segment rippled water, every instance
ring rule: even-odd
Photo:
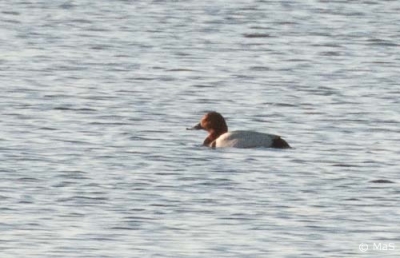
[[[0,75],[1,81],[0,120],[0,253],[2,257],[313,257],[400,257],[399,175],[400,70],[400,1],[351,1],[255,1],[74,1],[18,0],[0,2]],[[200,146],[206,136],[204,132],[185,131],[186,127],[194,125],[208,110],[217,110],[226,117],[230,129],[252,130],[282,135],[294,148],[290,150],[256,149],[209,149]]]

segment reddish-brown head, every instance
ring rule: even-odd
[[[212,111],[204,115],[199,124],[190,129],[198,130],[202,130],[201,129],[205,130],[209,133],[208,137],[207,137],[202,145],[211,146],[212,142],[216,140],[219,136],[227,132],[228,128],[224,118],[220,113]]]

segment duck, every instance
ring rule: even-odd
[[[261,147],[285,149],[292,147],[287,142],[278,135],[262,133],[253,131],[238,130],[236,131],[228,131],[228,126],[223,116],[219,112],[213,111],[205,114],[197,125],[186,129],[189,130],[204,130],[209,133],[202,145],[214,148],[232,147],[237,148],[256,148]]]

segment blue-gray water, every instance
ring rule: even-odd
[[[355,1],[292,0],[286,1],[208,1],[88,1],[17,0],[0,2],[0,176],[0,254],[1,258],[18,257],[111,257],[396,257],[400,257],[400,132],[400,1]],[[209,149],[200,146],[206,136],[205,132],[184,130],[197,123],[208,110],[217,110],[226,117],[230,129],[252,130],[282,135],[294,148],[289,150],[255,149]]]

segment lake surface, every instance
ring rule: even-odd
[[[0,115],[0,254],[1,258],[18,257],[83,257],[87,258],[144,257],[400,257],[400,85],[400,1],[325,1],[321,0],[255,1],[191,1],[75,1],[18,0],[0,2]],[[263,149],[210,149],[200,146],[207,134],[203,131],[185,131],[211,109],[225,115],[230,130],[250,130],[281,135],[293,148],[289,150]]]

